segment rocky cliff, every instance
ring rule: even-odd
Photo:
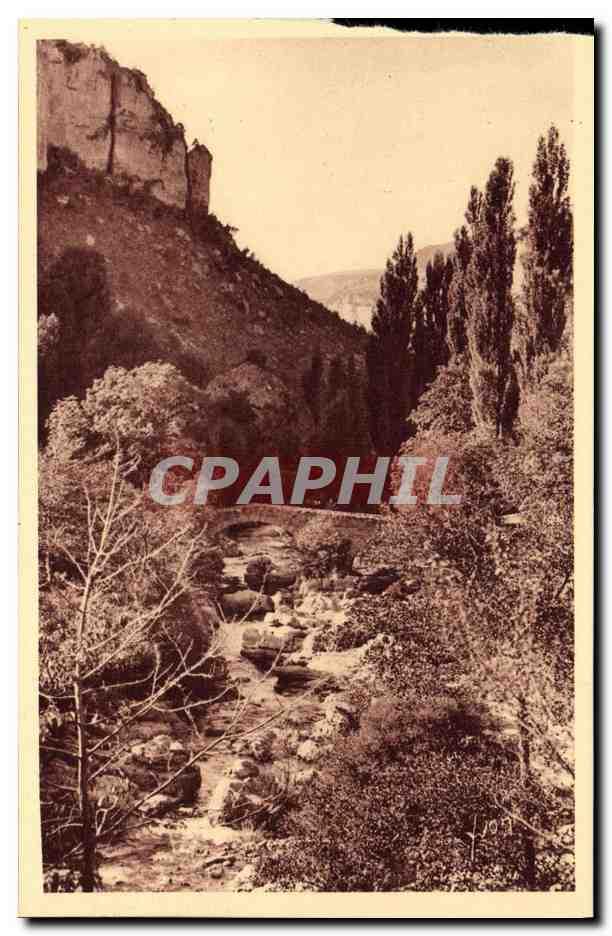
[[[57,397],[82,394],[111,364],[131,368],[153,360],[172,362],[197,388],[210,388],[210,398],[224,413],[237,394],[248,401],[260,440],[262,423],[274,428],[277,446],[305,444],[312,429],[303,397],[302,377],[317,350],[328,367],[337,354],[363,362],[365,334],[272,273],[246,249],[238,249],[230,229],[208,211],[212,156],[197,140],[187,149],[183,130],[156,99],[143,73],[119,66],[103,49],[45,40],[38,45],[38,251],[39,317],[54,334],[47,370],[55,376],[45,384],[45,370],[41,371],[40,417],[43,423]]]
[[[208,212],[212,158],[206,147],[198,143],[188,150],[182,125],[175,123],[170,115],[157,100],[144,75],[139,71],[122,67],[100,48],[58,40],[38,41],[37,56],[38,80],[38,119],[37,134],[38,170],[46,171],[50,147],[70,150],[88,168],[131,182],[134,188],[144,190],[162,202],[192,212]]]
[[[287,395],[292,405],[282,410],[299,414],[305,411],[301,379],[319,349],[327,368],[337,355],[363,362],[366,335],[274,274],[247,251],[238,249],[230,230],[211,214],[201,215],[197,224],[179,206],[164,204],[146,191],[135,191],[127,181],[88,169],[67,153],[63,162],[55,153],[47,171],[38,175],[38,280],[42,296],[54,282],[53,295],[61,294],[77,304],[78,336],[73,336],[78,355],[70,354],[63,335],[62,309],[39,300],[39,316],[54,314],[59,320],[58,351],[63,356],[56,366],[70,381],[61,395],[80,394],[112,364],[131,368],[156,359],[175,364],[192,383],[204,389],[219,375],[239,392],[245,391],[257,412],[260,401],[256,380],[261,382],[261,391],[278,398],[279,405]],[[303,438],[301,420],[297,418],[279,420],[278,431],[286,434],[288,425]],[[250,377],[248,386],[242,384],[244,372]],[[278,390],[279,379],[287,390]],[[245,369],[247,360],[257,364]],[[211,391],[221,387],[213,382]]]

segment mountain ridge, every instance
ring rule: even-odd
[[[369,329],[372,311],[379,294],[380,279],[384,271],[376,268],[338,271],[330,274],[323,274],[302,278],[296,281],[295,285],[315,301],[319,302],[339,314],[344,320]],[[430,245],[420,249],[416,254],[420,285],[424,284],[426,265],[440,251],[445,257],[452,253],[454,248],[453,241],[441,244]]]

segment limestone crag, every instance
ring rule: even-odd
[[[196,140],[187,152],[188,178],[188,183],[190,187],[189,202],[191,210],[200,213],[208,214],[211,175],[212,167],[212,157],[207,148]]]
[[[165,203],[197,214],[208,213],[212,157],[205,146],[196,142],[188,153],[183,125],[177,124],[157,100],[145,76],[140,71],[122,67],[101,48],[57,40],[41,40],[37,45],[38,105],[37,150],[39,172],[47,169],[50,147],[65,148],[75,153],[86,167],[128,180]]]
[[[111,171],[113,175],[140,181],[149,192],[165,203],[185,207],[187,195],[186,147],[182,125],[174,125],[171,117],[156,100],[145,78],[141,73],[120,67],[114,75],[113,102],[114,137],[111,158]]]
[[[60,41],[40,41],[37,45],[37,71],[38,89],[37,112],[37,147],[39,172],[47,168],[49,146],[64,147],[76,153],[88,168],[106,171],[109,163],[110,147],[110,125],[113,67],[110,59],[99,49],[71,45]]]

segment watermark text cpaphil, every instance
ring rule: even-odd
[[[191,501],[195,505],[206,505],[210,493],[236,488],[236,505],[247,505],[255,499],[267,498],[272,505],[302,505],[317,492],[323,497],[333,489],[335,503],[339,506],[353,507],[357,490],[367,489],[367,504],[371,506],[386,502],[394,506],[416,506],[420,499],[414,491],[418,471],[421,481],[429,474],[428,495],[421,500],[429,506],[452,506],[461,503],[461,495],[444,491],[450,457],[441,455],[433,459],[417,456],[400,456],[395,460],[401,470],[395,493],[389,494],[387,486],[391,457],[379,456],[367,465],[367,470],[360,470],[360,456],[343,457],[341,474],[334,460],[326,457],[302,456],[290,472],[290,484],[287,485],[287,470],[282,468],[278,456],[263,457],[252,470],[245,472],[234,458],[221,456],[205,456],[196,472],[196,459],[186,455],[172,455],[162,459],[152,470],[149,483],[150,495],[156,503],[166,506],[184,505]],[[177,484],[177,480],[195,482],[191,485]],[[167,484],[170,477],[174,479],[175,484]]]

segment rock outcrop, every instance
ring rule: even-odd
[[[110,124],[113,75],[113,63],[102,50],[58,41],[39,41],[37,45],[37,76],[38,90],[37,113],[37,146],[39,171],[46,170],[49,146],[71,149],[90,168],[104,171],[108,169],[111,142],[111,128]]]
[[[245,823],[257,824],[265,820],[271,809],[275,798],[281,794],[281,788],[279,782],[271,771],[262,771],[255,762],[247,758],[237,758],[227,770],[226,774],[219,782],[213,791],[208,804],[209,821],[213,825],[224,825],[239,827]]]
[[[58,40],[41,40],[37,44],[38,118],[37,147],[39,171],[46,171],[51,147],[67,149],[76,154],[85,166],[130,181],[136,189],[141,188],[165,203],[187,210],[190,215],[208,213],[212,157],[205,146],[196,142],[188,153],[183,125],[177,124],[157,100],[144,74],[137,70],[122,67],[100,48]]]
[[[113,96],[111,120],[113,128],[112,149],[109,160],[109,170],[111,174],[132,180],[136,186],[144,188],[164,203],[185,207],[187,198],[186,147],[183,128],[180,124],[175,125],[171,117],[157,101],[143,73],[120,67],[113,74]]]
[[[313,298],[335,311],[346,321],[357,322],[367,328],[371,326],[372,309],[375,305],[379,294],[381,277],[384,271],[379,269],[358,269],[304,278],[297,281],[296,285]],[[432,261],[437,251],[448,257],[454,252],[454,243],[448,243],[427,246],[417,251],[416,255],[419,283],[422,287],[425,283],[427,262]]]
[[[189,203],[191,211],[204,214],[208,213],[211,174],[212,170],[212,156],[207,148],[196,140],[187,153],[187,179],[189,187]]]
[[[353,572],[359,577],[356,586],[357,592],[380,595],[401,579],[401,572],[397,567],[380,563],[371,557],[366,557],[358,555],[353,558]]]

